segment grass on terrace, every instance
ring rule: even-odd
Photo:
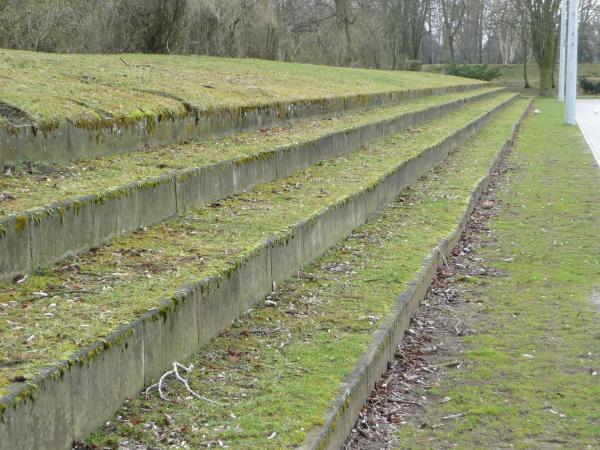
[[[127,323],[158,304],[161,299],[170,298],[178,287],[195,282],[231,267],[238,260],[261,245],[271,235],[285,236],[291,226],[318,213],[354,193],[368,188],[382,176],[398,165],[447,137],[509,98],[513,94],[502,94],[494,98],[475,103],[435,121],[379,141],[345,157],[327,161],[290,177],[257,187],[249,192],[221,202],[219,207],[195,210],[136,234],[116,239],[99,250],[34,273],[21,283],[4,284],[0,292],[0,387],[17,374],[30,378],[36,371],[49,363],[69,357],[73,352],[106,336],[120,324]]]
[[[6,121],[11,115],[13,122],[34,121],[42,128],[52,127],[59,121],[68,120],[81,126],[93,126],[102,120],[128,118],[136,119],[145,115],[176,114],[185,112],[184,102],[203,110],[225,107],[237,108],[246,105],[269,104],[281,101],[316,99],[428,88],[473,83],[464,79],[425,73],[339,68],[245,59],[232,59],[198,56],[176,56],[131,54],[115,55],[75,55],[35,53],[22,51],[0,50],[0,102],[13,106],[25,114],[25,119],[18,111],[8,114],[6,108],[0,108]]]
[[[294,145],[313,140],[326,135],[397,117],[403,114],[479,95],[497,89],[490,87],[467,92],[425,97],[406,102],[399,106],[354,112],[312,120],[298,120],[286,126],[236,134],[227,137],[159,147],[120,155],[113,155],[70,164],[23,163],[13,167],[11,175],[0,177],[0,191],[6,195],[0,202],[0,216],[48,205],[54,202],[95,194],[136,181],[160,176],[166,173],[188,169],[225,160],[233,160],[271,151],[279,147]]]
[[[397,297],[421,269],[424,260],[438,243],[455,229],[466,208],[471,191],[486,173],[491,159],[509,136],[526,103],[521,99],[500,114],[475,137],[471,139],[436,172],[430,174],[383,211],[380,217],[356,231],[352,236],[311,266],[307,267],[301,275],[282,285],[275,297],[277,307],[260,307],[241,319],[229,330],[190,360],[196,368],[190,378],[192,387],[203,395],[227,404],[216,405],[194,400],[185,400],[186,393],[178,387],[168,388],[175,403],[165,402],[154,396],[141,396],[123,407],[109,425],[89,439],[88,443],[110,448],[161,448],[168,445],[181,446],[184,441],[191,448],[226,445],[230,448],[293,448],[302,443],[308,431],[322,424],[325,412],[339,394],[340,382],[355,367],[368,345],[374,332],[389,315]]]
[[[511,168],[497,195],[502,209],[490,222],[491,236],[475,253],[488,268],[503,274],[463,286],[465,303],[456,317],[467,321],[478,332],[464,338],[464,351],[459,355],[448,354],[449,361],[458,358],[465,363],[463,368],[448,370],[441,386],[421,394],[432,399],[426,403],[427,413],[423,420],[437,426],[416,429],[412,426],[405,428],[400,435],[400,448],[597,448],[600,441],[600,329],[600,204],[600,170],[595,165],[578,128],[563,125],[563,108],[556,101],[536,101],[543,114],[527,119],[508,164]],[[465,414],[455,421],[444,421],[440,418],[452,414]],[[442,405],[438,400],[447,396],[452,399]]]

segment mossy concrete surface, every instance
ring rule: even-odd
[[[198,210],[191,210],[183,215],[129,236],[119,238],[94,251],[35,272],[19,282],[5,283],[0,293],[6,319],[2,324],[3,338],[0,344],[5,361],[3,365],[9,377],[13,367],[24,370],[26,366],[41,359],[47,361],[50,352],[57,351],[56,356],[66,356],[84,342],[90,343],[110,333],[112,327],[125,323],[158,304],[161,299],[170,298],[179,287],[234,268],[249,255],[261,248],[270,240],[290,237],[290,231],[295,225],[314,218],[333,205],[343,203],[358,192],[374,188],[390,173],[426,152],[430,153],[443,142],[452,140],[460,130],[486,116],[488,111],[511,99],[510,93],[468,106],[441,119],[376,142],[344,157],[326,161],[293,176],[258,186],[251,191]],[[23,343],[22,336],[35,335],[36,339]],[[40,331],[35,323],[44,323]]]
[[[434,74],[418,74],[406,72],[334,68],[274,62],[196,57],[145,55],[59,55],[3,50],[1,56],[0,69],[5,76],[0,81],[2,122],[0,138],[6,161],[71,161],[90,158],[105,154],[122,153],[161,143],[179,142],[195,137],[214,136],[242,129],[257,128],[294,118],[394,104],[423,95],[470,89],[485,83]]]
[[[32,120],[40,129],[49,128],[58,123],[67,120],[76,125],[96,124],[104,120],[178,114],[192,108],[203,111],[305,100],[317,100],[338,97],[351,97],[481,83],[476,81],[425,73],[335,68],[247,59],[242,60],[197,56],[136,55],[71,55],[2,50],[0,54],[0,69],[4,75],[0,81],[1,101],[17,109],[4,121],[17,123]]]
[[[246,132],[233,133],[229,136],[212,139],[196,140],[179,145],[159,146],[143,151],[65,164],[48,164],[29,162],[18,164],[11,168],[11,176],[0,178],[0,190],[11,195],[0,203],[0,216],[19,213],[80,197],[95,195],[138,181],[153,180],[175,171],[179,172],[228,160],[244,160],[260,154],[267,154],[279,148],[291,147],[336,133],[348,132],[366,125],[395,119],[400,116],[463,100],[474,102],[488,94],[499,93],[498,88],[486,87],[466,92],[428,96],[404,102],[397,106],[361,110],[344,114],[325,115],[312,119],[296,120],[280,127],[272,127]]]
[[[172,402],[162,401],[156,394],[142,395],[124,405],[107,425],[86,440],[91,448],[139,448],[168,446],[198,448],[217,446],[232,448],[295,448],[307,444],[311,431],[324,425],[333,402],[351,386],[352,371],[361,372],[368,354],[381,363],[374,341],[398,319],[397,314],[409,306],[401,301],[409,296],[397,296],[403,292],[425,293],[430,265],[439,263],[438,248],[452,246],[476,195],[483,185],[493,163],[528,103],[520,100],[502,112],[447,160],[439,169],[422,179],[383,210],[378,218],[356,230],[349,238],[291,279],[280,285],[277,291],[269,296],[269,301],[240,318],[233,326],[185,363],[195,365],[189,377],[191,387],[217,404],[194,399],[177,383],[167,383],[166,392]],[[369,371],[369,380],[363,383],[365,395],[377,377],[377,370]],[[347,401],[337,412],[357,408],[355,401]],[[383,339],[391,342],[401,337],[399,333]],[[383,351],[388,359],[392,354],[389,348]]]
[[[4,230],[0,245],[6,249],[0,261],[0,279],[8,280],[27,273],[30,268],[40,267],[100,245],[110,238],[150,225],[191,208],[200,206],[246,190],[257,184],[271,181],[317,163],[352,151],[373,140],[439,117],[466,104],[482,100],[498,94],[500,90],[489,88],[465,93],[423,98],[394,107],[324,118],[319,121],[301,121],[285,128],[264,129],[258,132],[238,134],[224,139],[163,148],[116,157],[108,157],[66,166],[31,164],[15,166],[12,175],[0,178],[0,188],[7,198],[2,201],[0,213],[13,213],[0,224]],[[15,216],[24,217],[27,222],[26,234],[11,225]],[[76,192],[80,197],[64,199]],[[28,211],[23,208],[38,207]]]
[[[448,359],[460,359],[461,369],[448,369],[439,386],[421,392],[429,399],[422,420],[436,427],[405,427],[399,435],[400,448],[597,448],[600,441],[600,326],[600,311],[597,294],[600,286],[600,172],[577,127],[563,126],[563,105],[553,100],[536,100],[535,105],[542,113],[526,120],[507,165],[508,172],[501,178],[494,202],[496,210],[489,224],[490,233],[474,249],[473,260],[478,260],[492,276],[467,278],[459,284],[462,300],[456,318],[477,332],[462,338],[461,355],[449,354]],[[462,415],[453,421],[440,419],[455,414]]]
[[[86,386],[96,377],[106,380],[111,372],[132,381],[120,389],[96,390],[72,389],[72,397],[62,399],[53,410],[36,409],[35,395],[45,395],[43,390],[36,391],[31,402],[21,388],[3,398],[5,428],[0,431],[17,436],[24,431],[20,417],[24,414],[36,423],[38,433],[31,438],[37,441],[68,426],[73,436],[80,437],[107,417],[130,393],[134,386],[154,381],[168,365],[165,355],[181,359],[206,342],[271,290],[272,283],[294,273],[362,223],[409,183],[437,163],[490,119],[493,112],[508,105],[513,99],[509,94],[466,107],[418,130],[410,130],[349,155],[312,168],[293,177],[259,187],[253,191],[186,215],[128,238],[123,238],[86,256],[31,275],[26,279],[6,287],[2,293],[3,329],[4,381],[32,380],[38,387],[50,382],[46,378],[36,384],[35,372],[50,362],[66,358],[68,362],[50,374],[58,384],[65,377],[75,386]],[[128,352],[143,354],[141,367]],[[118,333],[110,333],[121,323],[131,324]],[[86,346],[86,342],[97,343],[73,356],[74,351]],[[47,426],[43,419],[51,415],[55,421]],[[19,441],[2,439],[14,447]],[[79,393],[87,393],[86,401],[82,403]],[[279,268],[277,278],[272,275],[273,267]],[[118,364],[119,358],[125,358],[129,364]],[[87,418],[73,422],[72,416]],[[90,395],[101,397],[94,402]]]

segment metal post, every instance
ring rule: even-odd
[[[578,49],[578,0],[569,0],[568,14],[567,61],[566,94],[565,123],[572,125],[576,125],[576,106],[577,84],[577,71]]]
[[[561,18],[560,41],[559,79],[558,90],[558,100],[563,103],[565,99],[565,73],[567,53],[567,26],[568,6],[567,4],[568,0],[562,0],[561,5]]]

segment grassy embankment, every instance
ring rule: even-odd
[[[441,386],[422,392],[427,397],[452,399],[446,403],[428,402],[424,421],[437,426],[420,429],[409,426],[400,433],[401,448],[556,448],[597,448],[600,438],[600,377],[596,375],[600,370],[600,201],[600,175],[578,129],[562,125],[562,109],[555,101],[537,101],[542,113],[527,120],[508,163],[511,168],[497,195],[502,210],[491,222],[492,238],[476,251],[476,256],[483,258],[486,268],[505,275],[500,277],[471,278],[465,282],[463,314],[478,333],[462,338],[465,348],[464,353],[447,357],[464,360],[464,368],[450,370]],[[465,414],[453,422],[441,418],[454,414]]]
[[[398,295],[417,274],[435,245],[454,230],[465,209],[471,191],[486,173],[489,162],[509,135],[526,102],[519,101],[503,112],[458,151],[436,172],[430,174],[383,211],[379,218],[357,230],[352,236],[305,270],[299,277],[284,283],[272,298],[276,306],[261,306],[239,320],[234,326],[187,362],[196,366],[190,377],[192,387],[202,394],[223,404],[214,404],[184,399],[187,394],[177,386],[170,386],[169,391],[175,403],[161,401],[157,396],[141,396],[123,407],[108,427],[90,438],[90,443],[117,448],[119,442],[127,440],[130,446],[180,445],[184,441],[192,448],[221,444],[234,448],[288,448],[301,444],[310,429],[322,424],[325,411],[339,392],[340,383],[361,358],[375,330],[390,314]]]
[[[232,108],[297,100],[318,99],[437,87],[469,83],[463,79],[432,74],[358,69],[349,69],[247,59],[235,59],[189,56],[141,55],[132,54],[114,55],[69,55],[0,50],[0,124],[34,122],[42,129],[50,129],[65,119],[82,127],[95,127],[104,122],[138,120],[145,117],[183,115],[190,108],[202,111],[225,107]],[[6,108],[7,104],[17,109]]]
[[[507,99],[511,94],[502,95],[469,105],[443,118],[374,143],[345,157],[323,162],[293,176],[260,186],[246,193],[220,202],[214,207],[194,210],[138,233],[116,239],[98,250],[36,272],[19,283],[3,284],[0,293],[1,316],[0,327],[0,388],[16,375],[23,375],[30,379],[35,372],[47,364],[66,358],[75,351],[108,335],[121,324],[130,322],[166,298],[171,298],[179,287],[196,282],[214,274],[225,273],[254,252],[271,236],[286,237],[294,225],[315,215],[361,190],[369,188],[393,168],[436,144]]]
[[[161,146],[144,151],[113,155],[96,158],[92,161],[83,161],[64,164],[34,163],[30,162],[13,165],[11,176],[0,177],[0,191],[8,195],[0,203],[0,217],[72,198],[101,193],[140,180],[152,179],[174,171],[179,171],[227,160],[241,160],[258,155],[265,155],[281,147],[299,145],[327,135],[378,122],[392,119],[404,114],[478,95],[498,88],[489,87],[466,92],[424,97],[408,101],[397,106],[357,111],[339,115],[334,115],[318,120],[311,119],[299,120],[284,126],[239,133],[222,138],[198,140],[182,144]]]

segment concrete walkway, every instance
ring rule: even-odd
[[[577,122],[597,162],[600,166],[600,100],[590,99],[577,100]]]

